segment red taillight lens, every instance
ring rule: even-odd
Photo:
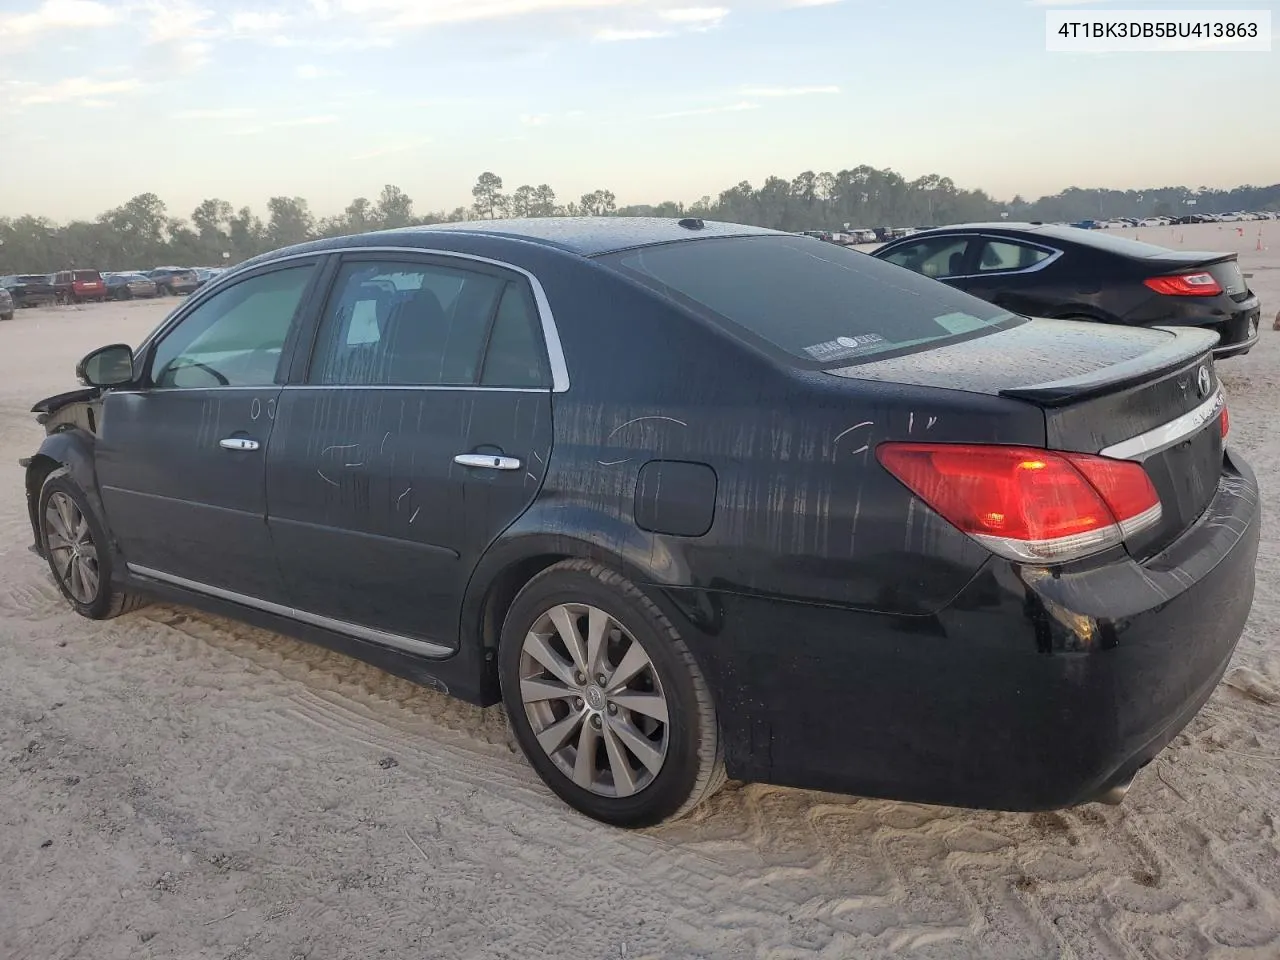
[[[1214,296],[1222,293],[1222,287],[1208,271],[1166,276],[1149,277],[1143,282],[1147,287],[1160,294],[1179,296]]]
[[[1225,440],[1229,432],[1230,425],[1230,421],[1227,407],[1225,403],[1220,413],[1219,419],[1222,439]]]
[[[1159,520],[1161,513],[1159,497],[1141,464],[1088,455],[1011,446],[901,443],[889,442],[877,447],[877,459],[898,479],[940,515],[1002,557],[1021,561],[1062,562],[1107,549]]]

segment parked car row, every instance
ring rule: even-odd
[[[34,307],[54,303],[72,304],[162,296],[188,295],[225,271],[225,268],[191,268],[167,266],[146,270],[103,272],[90,269],[63,270],[50,274],[29,274],[0,277],[0,285],[14,308]],[[6,314],[0,309],[0,318],[7,318]]]
[[[1280,220],[1280,213],[1272,212],[1238,212],[1221,214],[1207,213],[1195,213],[1178,217],[1158,216],[1143,218],[1120,217],[1100,220],[1089,219],[1073,222],[1071,226],[1087,229],[1121,229],[1137,227],[1155,227],[1159,226],[1273,220]]]

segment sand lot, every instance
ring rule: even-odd
[[[89,349],[112,341],[138,342],[174,304],[164,301],[25,310],[0,331],[0,648],[0,958],[557,958],[922,957],[935,958],[1274,958],[1280,955],[1280,512],[1280,334],[1270,327],[1280,303],[1280,222],[1135,230],[1121,232],[1176,247],[1237,250],[1265,304],[1262,342],[1248,357],[1223,361],[1235,447],[1248,455],[1262,482],[1266,517],[1254,611],[1228,676],[1193,724],[1137,780],[1124,805],[1028,815],[974,812],[733,784],[686,822],[641,833],[611,831],[568,810],[542,786],[517,752],[500,709],[479,711],[306,644],[183,609],[156,605],[103,625],[68,613],[43,562],[32,554],[17,459],[35,451],[43,434],[28,408],[45,395],[74,387],[73,364]]]

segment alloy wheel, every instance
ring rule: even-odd
[[[523,640],[519,665],[520,697],[537,742],[559,769],[579,787],[601,796],[627,797],[647,788],[661,771],[667,754],[669,737],[668,703],[655,667],[642,645],[613,616],[594,606],[570,603],[554,606],[535,621]]]
[[[97,595],[100,582],[100,572],[97,548],[87,519],[71,497],[59,490],[48,497],[45,513],[45,532],[48,548],[56,575],[72,598],[83,605],[91,604]]]

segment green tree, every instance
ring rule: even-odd
[[[273,247],[282,247],[303,242],[312,236],[315,226],[315,222],[305,199],[298,197],[293,198],[278,196],[268,199],[269,220],[266,230],[267,238]]]
[[[409,226],[413,221],[413,202],[407,194],[397,186],[387,184],[382,191],[374,215],[380,226],[385,229],[393,229]]]
[[[534,187],[529,185],[522,185],[515,190],[511,196],[510,205],[511,214],[516,217],[523,218],[535,216],[536,200],[536,191]]]
[[[615,195],[611,191],[605,190],[597,190],[581,196],[580,205],[585,216],[604,216],[616,214],[617,208]]]
[[[473,207],[478,215],[492,219],[506,208],[506,199],[502,193],[503,185],[502,178],[491,172],[484,172],[479,177],[472,191],[474,200]]]

